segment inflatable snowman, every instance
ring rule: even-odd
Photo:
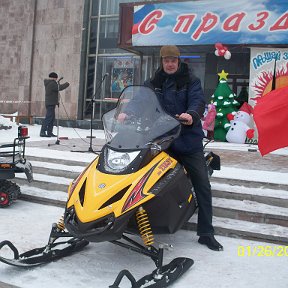
[[[231,126],[230,126],[229,130],[226,135],[226,140],[231,143],[237,143],[241,144],[245,143],[247,137],[248,138],[250,139],[254,137],[254,129],[252,129],[247,125],[250,123],[251,119],[250,113],[251,115],[253,111],[253,108],[246,101],[241,107],[238,112],[237,111],[235,115],[230,114],[226,116],[230,121]]]

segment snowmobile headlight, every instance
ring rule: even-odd
[[[128,165],[132,163],[132,162],[137,156],[140,152],[141,151],[127,152],[119,152],[109,149],[107,149],[107,160],[106,162],[109,168],[113,170],[121,170],[125,169]]]

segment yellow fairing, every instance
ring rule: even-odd
[[[91,222],[114,212],[116,218],[149,200],[156,196],[148,191],[154,186],[154,185],[168,170],[172,169],[176,166],[177,161],[164,152],[160,152],[151,162],[141,169],[136,172],[131,174],[121,175],[106,174],[96,170],[98,159],[96,159],[82,176],[67,203],[67,209],[74,205],[77,216],[82,223]],[[144,181],[142,195],[145,196],[126,210],[122,211],[124,205],[128,197],[135,187],[144,176],[147,175],[147,179],[145,182]],[[113,197],[117,198],[116,202],[106,202]],[[115,195],[122,191],[123,194],[120,198]],[[84,200],[81,200],[80,194],[84,195]],[[70,194],[71,184],[69,187],[69,196]]]

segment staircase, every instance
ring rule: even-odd
[[[69,184],[82,172],[89,163],[87,162],[59,159],[55,159],[32,156],[28,156],[33,168],[33,174],[34,180],[32,183],[28,183],[24,174],[20,174],[16,175],[15,181],[20,185],[22,194],[21,199],[33,202],[57,206],[61,207],[65,207],[68,189]]]
[[[213,199],[213,222],[216,234],[246,239],[282,244],[288,244],[288,185],[284,184],[280,184],[273,180],[262,182],[256,177],[254,181],[226,178],[222,176],[217,176],[217,170],[211,179],[211,183]],[[15,180],[21,187],[22,200],[57,206],[64,207],[67,197],[68,184],[81,173],[90,161],[81,161],[81,156],[73,157],[74,160],[57,159],[32,156],[27,153],[28,159],[32,163],[34,175],[34,182],[29,184],[25,179],[25,175],[19,174]],[[189,230],[196,230],[197,216],[197,212],[183,228]],[[269,177],[273,178],[273,174],[269,174]]]
[[[248,239],[287,245],[288,241],[288,192],[286,185],[274,185],[265,184],[263,188],[263,183],[239,181],[233,181],[226,179],[218,179],[212,177],[211,182],[213,201],[213,224],[215,228],[215,233],[219,235]],[[196,213],[184,227],[189,230],[196,230],[197,215]],[[224,181],[229,183],[223,183]]]

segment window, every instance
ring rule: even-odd
[[[142,2],[133,0],[90,0],[90,9],[89,30],[89,34],[86,64],[85,83],[83,117],[88,118],[93,112],[93,119],[100,120],[103,114],[115,106],[123,88],[128,85],[135,84],[133,85],[141,84],[141,78],[146,79],[151,75],[152,69],[152,64],[151,57],[143,56],[141,68],[140,61],[140,57],[134,54],[128,52],[117,47],[119,27],[119,4],[123,3]],[[90,104],[92,99],[95,99],[94,107]],[[110,75],[102,78],[107,73]],[[100,16],[99,9],[101,7]]]

